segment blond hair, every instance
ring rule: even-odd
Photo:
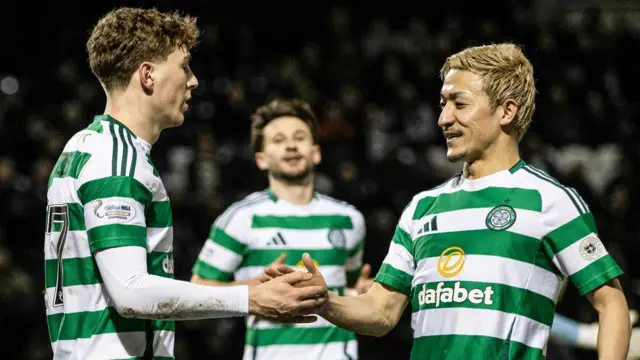
[[[440,76],[443,81],[449,71],[455,69],[470,72],[483,77],[483,90],[489,98],[492,111],[509,99],[514,100],[519,108],[510,126],[518,141],[525,135],[530,125],[535,108],[535,97],[536,91],[532,65],[517,45],[507,43],[471,47],[448,57],[440,72]]]
[[[129,84],[132,75],[141,63],[148,61],[165,61],[169,55],[178,48],[183,47],[188,51],[197,45],[200,33],[194,17],[183,16],[176,12],[172,13],[162,13],[155,9],[119,8],[108,13],[97,22],[92,31],[86,46],[92,71],[99,80],[108,91],[126,88]]]

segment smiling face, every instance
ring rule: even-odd
[[[482,77],[467,71],[452,69],[445,76],[440,96],[441,113],[438,122],[445,136],[448,150],[447,155],[448,160],[452,162],[462,161],[471,162],[481,158],[486,150],[499,138],[502,132],[500,112],[492,110],[489,98],[483,90],[483,81]]]
[[[292,116],[282,116],[269,121],[263,129],[263,137],[262,150],[255,153],[257,166],[262,170],[268,171],[273,178],[291,183],[306,181],[313,172],[314,166],[320,163],[321,158],[319,146],[315,144],[309,125],[299,118]]]

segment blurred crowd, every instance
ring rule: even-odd
[[[640,268],[634,259],[640,258],[639,188],[635,166],[640,156],[638,139],[640,111],[636,86],[640,81],[636,62],[640,46],[637,15],[588,9],[577,11],[556,11],[542,21],[536,14],[535,3],[510,1],[498,10],[451,8],[444,4],[429,4],[431,11],[420,12],[408,7],[396,12],[385,8],[329,7],[325,9],[215,12],[207,2],[197,1],[183,9],[199,17],[204,31],[201,44],[193,54],[192,70],[200,78],[183,127],[165,131],[151,153],[171,197],[174,212],[176,277],[186,280],[213,220],[231,203],[266,186],[266,179],[256,170],[248,143],[250,113],[259,105],[277,96],[298,97],[311,102],[321,122],[322,164],[317,168],[317,190],[354,204],[366,216],[368,233],[364,259],[377,270],[385,255],[400,212],[415,193],[437,185],[460,170],[460,165],[446,162],[444,140],[436,124],[438,118],[439,68],[447,56],[467,46],[504,41],[520,43],[534,65],[538,95],[534,122],[520,149],[524,159],[578,190],[592,209],[605,244],[626,271],[623,284],[634,307]],[[88,12],[82,20],[67,18],[47,28],[46,41],[25,53],[31,60],[0,69],[0,307],[0,329],[5,329],[3,359],[45,359],[51,357],[43,301],[43,237],[48,176],[67,139],[104,110],[104,94],[87,65],[84,47],[88,30],[106,8]],[[180,359],[238,359],[244,338],[242,318],[185,322],[177,325],[176,355]],[[361,337],[362,359],[408,358],[412,336],[407,315],[399,326],[382,340]],[[570,288],[557,311],[585,323],[597,320],[587,301]],[[549,359],[588,359],[595,354],[552,345]],[[163,1],[167,10],[172,1]]]

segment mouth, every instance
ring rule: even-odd
[[[294,155],[296,156],[288,156],[284,158],[282,160],[290,165],[294,165],[302,161],[303,157],[299,155]]]
[[[451,131],[449,132],[445,132],[444,135],[448,144],[452,142],[456,139],[461,137],[464,135],[460,132]]]

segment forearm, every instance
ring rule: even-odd
[[[245,316],[248,312],[248,290],[246,286],[226,287],[214,287],[200,285],[178,280],[149,275],[146,268],[146,252],[145,248],[127,247],[104,250],[96,254],[95,258],[107,292],[114,304],[116,309],[122,316],[149,319],[188,320],[235,316]]]
[[[203,279],[197,275],[193,275],[190,282],[194,283],[209,286],[227,286],[225,287],[231,286],[254,285],[258,285],[261,283],[258,277],[251,279],[239,281],[225,282],[217,280]]]
[[[630,329],[629,314],[625,299],[623,297],[621,300],[608,303],[599,313],[598,350],[599,360],[621,360],[626,359],[629,347],[630,333]]]
[[[321,315],[325,319],[337,326],[359,334],[373,336],[382,336],[388,333],[392,329],[395,324],[386,315],[384,309],[379,309],[375,298],[369,294],[354,296],[340,296],[333,294],[329,294],[329,302],[325,310]]]

